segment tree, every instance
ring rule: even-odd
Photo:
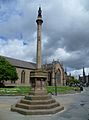
[[[70,76],[68,80],[67,81],[67,85],[72,86],[72,85],[76,85],[80,83],[79,80],[75,79],[74,76]]]
[[[17,71],[16,73],[16,68],[8,62],[5,58],[0,56],[0,83],[2,83],[4,81],[11,80],[12,81],[16,81],[18,78]]]

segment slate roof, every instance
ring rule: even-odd
[[[36,63],[29,62],[16,59],[7,57],[3,56],[3,57],[7,58],[5,59],[8,60],[13,66],[21,68],[30,69],[36,69]]]

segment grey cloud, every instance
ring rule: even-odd
[[[89,11],[89,0],[82,0],[80,1],[84,8]]]
[[[0,35],[7,36],[8,38],[12,38],[17,36],[17,32],[18,34],[21,33],[22,33],[24,38],[26,39],[30,38],[28,37],[33,35],[31,34],[33,34],[36,27],[34,22],[33,22],[35,18],[36,15],[33,14],[35,10],[33,9],[29,6],[28,7],[26,3],[25,6],[21,5],[20,5],[19,1],[17,4],[17,1],[15,5],[14,3],[14,11],[17,11],[16,15],[15,13],[14,15],[11,11],[10,13],[8,12],[12,10],[11,9],[10,5],[11,7],[12,3],[10,1],[8,9],[9,11],[6,11],[6,8],[5,10],[4,8],[5,11],[3,11],[7,13],[4,14],[8,14],[8,16],[11,16],[7,19],[7,16],[6,17],[7,21],[6,19],[5,23],[4,20],[1,24],[0,22],[0,28],[3,28],[1,29],[0,30]],[[23,13],[21,14],[19,16],[19,13]],[[24,7],[25,8],[20,8],[20,7]],[[3,5],[4,7],[6,6],[4,5]]]
[[[58,59],[62,60],[60,61],[64,60],[63,62],[66,66],[73,67],[78,69],[82,67],[83,65],[87,67],[89,67],[89,47],[88,49],[89,43],[89,17],[88,4],[89,4],[88,0],[85,1],[85,0],[60,0],[56,1],[48,0],[43,1],[41,0],[34,1],[30,0],[20,0],[15,2],[16,5],[14,9],[14,10],[18,12],[15,14],[11,14],[10,18],[7,21],[0,23],[0,36],[2,36],[10,38],[16,37],[20,38],[19,34],[22,35],[22,40],[23,38],[25,42],[30,42],[35,40],[37,38],[33,38],[33,36],[36,31],[36,24],[37,10],[40,3],[42,7],[43,23],[43,30],[42,32],[45,37],[46,35],[47,40],[48,41],[43,44],[43,61],[45,61],[46,57],[50,57],[49,58],[54,55],[54,60],[55,58],[55,52],[58,48],[62,48],[65,49],[66,53],[72,54],[70,55],[72,56],[65,59],[63,59],[58,56]],[[43,36],[43,40],[44,42],[44,38]],[[33,55],[33,59],[34,61],[34,57]],[[10,3],[9,6],[10,8]]]
[[[69,12],[66,7],[64,10],[61,6],[61,9],[59,8],[60,11],[57,11],[56,12],[56,16],[52,16],[51,15],[55,13],[55,9],[54,8],[54,12],[50,11],[52,12],[49,17],[48,15],[48,20],[46,17],[46,19],[49,24],[45,23],[45,28],[46,34],[50,36],[50,38],[45,48],[47,49],[49,57],[53,54],[54,54],[55,50],[62,47],[63,49],[64,47],[67,53],[73,54],[71,57],[71,58],[67,59],[64,61],[63,61],[66,66],[77,68],[77,69],[82,67],[83,66],[87,67],[88,66],[89,66],[89,59],[88,55],[89,55],[88,51],[89,47],[89,21],[89,13],[84,9],[80,9],[85,6],[82,5],[80,1],[79,7],[81,7],[73,11],[75,13],[70,14],[70,10]],[[79,51],[80,53],[80,54],[75,54]],[[48,30],[46,32],[46,26]],[[72,58],[72,56],[74,56],[73,60]],[[58,13],[59,15],[58,17],[57,15]],[[51,18],[50,20],[50,16],[51,16]],[[58,8],[56,9],[58,10]],[[74,55],[76,55],[76,57]],[[64,39],[61,39],[62,38]],[[54,57],[55,59],[55,56]]]

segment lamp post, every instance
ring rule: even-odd
[[[56,77],[56,73],[58,73],[54,71],[55,73],[55,94],[57,97],[57,86]]]
[[[54,77],[54,81],[55,91],[55,95],[57,95],[57,88],[56,75],[57,72],[55,66],[55,61],[53,59],[52,65],[53,63],[53,67]]]

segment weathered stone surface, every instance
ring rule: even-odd
[[[26,115],[40,115],[49,114],[53,114],[60,111],[64,109],[64,107],[60,106],[60,104],[53,99],[52,96],[47,94],[48,95],[32,95],[26,96],[18,102],[17,103],[16,105],[12,105],[11,107],[11,111],[13,111]]]
[[[27,96],[23,99],[20,100],[22,101],[19,101],[16,105],[12,105],[11,107],[11,111],[13,111],[26,115],[38,115],[51,114],[55,114],[57,112],[61,112],[59,111],[64,110],[64,107],[60,106],[60,104],[53,99],[51,95],[45,95],[41,96],[37,95],[39,96],[35,95],[37,96]]]

